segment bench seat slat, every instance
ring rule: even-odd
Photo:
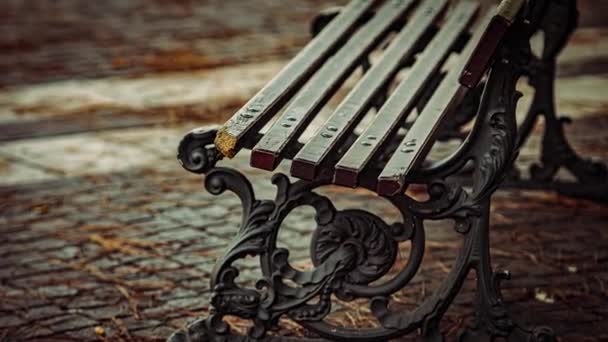
[[[493,15],[487,15],[479,24],[464,50],[460,55],[458,63],[450,70],[416,120],[410,128],[396,150],[391,157],[378,178],[376,191],[381,195],[393,195],[403,190],[407,174],[425,158],[433,143],[433,137],[435,132],[443,119],[449,111],[454,109],[466,92],[468,88],[459,83],[459,78],[465,65],[474,49],[478,44]]]
[[[289,98],[293,95],[321,64],[337,50],[344,38],[351,34],[366,13],[370,11],[376,1],[364,0],[353,0],[315,38],[261,90],[227,121],[219,131],[215,143],[217,149],[225,156],[232,157],[238,152],[244,140],[253,135],[270,120]]]
[[[335,153],[355,126],[371,106],[373,98],[394,76],[403,61],[411,57],[415,52],[416,45],[430,28],[447,4],[447,0],[430,0],[423,3],[417,10],[407,24],[391,42],[389,47],[385,51],[379,61],[373,65],[339,105],[325,123],[297,154],[293,160],[291,170],[292,176],[304,179],[311,180],[315,177],[319,167],[328,157],[335,158]]]
[[[362,57],[369,53],[405,14],[414,2],[413,0],[401,0],[399,1],[390,1],[384,4],[373,17],[358,30],[314,75],[303,87],[278,119],[270,128],[252,151],[250,164],[254,167],[273,171],[281,160],[285,148],[298,137],[333,93],[359,64]]]
[[[334,183],[353,187],[357,186],[359,174],[363,171],[373,158],[390,140],[415,105],[418,98],[424,87],[441,66],[449,54],[454,44],[466,30],[478,8],[478,3],[468,1],[459,3],[452,12],[447,14],[447,20],[417,59],[404,80],[399,85],[379,111],[375,118],[346,153],[335,166]]]

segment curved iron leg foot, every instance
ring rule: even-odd
[[[577,154],[567,140],[562,126],[570,120],[566,118],[556,118],[554,113],[543,113],[545,117],[545,131],[541,148],[541,156],[540,161],[530,166],[530,178],[526,179],[521,177],[517,168],[513,167],[507,178],[505,186],[518,188],[551,189],[563,195],[603,202],[608,202],[608,167],[600,162],[583,158]],[[561,168],[565,168],[574,176],[575,180],[571,181],[558,180],[555,176]]]
[[[472,260],[477,277],[477,289],[475,306],[476,318],[474,326],[466,328],[459,336],[458,340],[464,342],[471,341],[493,341],[498,337],[505,338],[509,341],[534,342],[556,341],[552,330],[547,327],[536,327],[530,330],[521,327],[512,320],[500,293],[500,282],[510,278],[510,273],[505,270],[492,271],[489,247],[489,200],[483,204],[483,216],[478,227],[476,245],[476,253]]]
[[[557,118],[553,102],[553,85],[554,65],[546,66],[548,75],[538,76],[537,83],[537,93],[527,118],[523,125],[519,144],[523,144],[528,136],[537,117],[543,115],[545,125],[542,141],[540,161],[532,165],[530,169],[530,185],[554,190],[564,195],[608,202],[608,168],[603,163],[580,157],[568,142],[563,128],[565,124],[571,121],[567,118]],[[576,181],[558,181],[555,176],[562,167],[568,170],[574,177]],[[512,182],[516,185],[525,184],[527,180],[518,179]]]
[[[588,159],[584,159],[579,156],[567,142],[563,128],[563,125],[570,120],[563,118],[559,119],[553,118],[547,121],[542,147],[541,163],[532,165],[530,172],[532,180],[544,183],[553,181],[555,175],[562,167],[568,170],[577,179],[574,184],[555,182],[555,190],[566,195],[578,197],[585,197],[598,200],[608,201],[608,168],[602,163]]]
[[[568,142],[563,128],[565,124],[570,122],[569,118],[558,117],[555,102],[556,59],[577,26],[577,15],[576,0],[548,2],[538,28],[544,32],[543,52],[531,62],[528,68],[529,83],[535,88],[534,98],[527,115],[520,127],[518,145],[522,146],[530,135],[539,116],[544,117],[544,132],[539,163],[532,165],[529,180],[515,180],[512,184],[517,186],[521,185],[539,188],[549,188],[566,195],[604,201],[608,201],[608,168],[604,164],[580,157]],[[555,176],[561,168],[565,168],[577,179],[573,182],[556,180]]]
[[[511,332],[506,338],[507,341],[512,342],[555,342],[556,338],[553,332],[550,328],[542,326],[536,327],[531,330],[527,330],[516,325]],[[460,335],[458,340],[464,342],[470,341],[474,342],[493,341],[494,337],[485,330],[476,327],[468,329]]]
[[[527,330],[517,325],[507,339],[507,341],[520,342],[518,341],[531,342],[555,342],[556,340],[555,334],[551,328],[544,326],[539,326],[535,327],[531,330]]]
[[[539,326],[535,327],[530,330],[524,328],[518,325],[514,325],[508,334],[499,336],[510,342],[553,342],[557,341],[556,337],[552,329],[546,326]],[[481,325],[475,325],[477,326],[467,328],[459,335],[458,340],[460,342],[475,342],[494,341],[496,336],[491,333],[487,326]]]

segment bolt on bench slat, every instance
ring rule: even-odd
[[[475,48],[479,43],[489,23],[494,16],[491,10],[478,25],[473,35],[460,55],[458,62],[448,73],[404,137],[379,176],[376,191],[381,195],[394,195],[404,189],[407,174],[424,159],[434,142],[434,135],[442,120],[448,112],[456,107],[468,89],[458,81],[465,65]]]
[[[418,8],[407,24],[390,43],[379,61],[372,66],[338,106],[324,124],[299,152],[293,160],[291,170],[293,176],[304,179],[311,180],[316,176],[319,168],[327,159],[336,159],[336,153],[350,133],[372,105],[372,101],[378,94],[395,75],[403,61],[409,59],[416,51],[416,46],[428,31],[447,4],[447,0],[434,0],[426,2]]]
[[[419,56],[406,77],[398,86],[390,97],[381,108],[374,119],[342,158],[335,167],[334,183],[342,185],[354,187],[358,185],[358,177],[378,153],[390,140],[415,105],[421,92],[446,59],[455,43],[464,32],[475,15],[478,8],[477,4],[473,2],[462,2],[452,12],[447,14],[448,20]]]
[[[321,64],[337,50],[346,37],[352,33],[365,15],[373,6],[376,1],[362,0],[354,0],[349,3],[334,20],[301,51],[290,63],[286,65],[276,77],[271,81],[226,122],[218,132],[215,142],[216,148],[224,155],[231,158],[240,150],[244,141],[259,131],[293,95]]]
[[[406,13],[414,2],[413,0],[404,0],[400,1],[390,1],[383,5],[374,16],[359,29],[315,74],[304,86],[278,119],[254,148],[251,155],[251,166],[268,170],[274,170],[283,157],[284,150],[290,143],[294,142],[322,107],[329,99],[343,82],[361,62],[362,58],[369,53]]]

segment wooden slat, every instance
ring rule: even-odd
[[[509,27],[525,3],[525,0],[502,0],[497,10],[497,14],[493,17],[486,29],[480,41],[469,58],[460,76],[459,82],[463,85],[469,88],[475,87],[482,77],[503,38],[506,34]]]
[[[306,144],[293,159],[291,170],[292,176],[304,179],[311,180],[315,177],[319,167],[329,156],[336,157],[335,153],[355,126],[369,109],[375,96],[392,79],[399,68],[401,63],[412,56],[418,43],[445,7],[447,0],[430,0],[421,5],[408,23],[392,41],[380,59],[364,76],[349,93],[319,130]]]
[[[278,119],[258,143],[252,151],[250,164],[254,167],[270,170],[275,169],[281,159],[286,146],[297,139],[308,123],[312,120],[319,110],[341,84],[359,64],[363,56],[369,53],[391,29],[397,21],[403,17],[414,1],[410,0],[387,1],[370,20],[358,30],[338,52],[330,58],[302,89]]]
[[[271,119],[284,104],[302,85],[323,62],[332,55],[348,35],[354,31],[362,18],[373,6],[376,1],[368,0],[353,0],[343,8],[340,14],[329,23],[327,27],[323,30],[286,66],[259,92],[229,120],[225,123],[218,133],[215,143],[217,149],[226,156],[231,158],[238,152],[244,140],[253,135]]]
[[[358,185],[359,174],[363,171],[372,159],[386,144],[398,129],[416,103],[424,87],[435,73],[449,54],[454,44],[467,28],[469,23],[476,13],[478,6],[476,2],[461,2],[452,12],[447,14],[447,21],[418,58],[407,76],[398,86],[390,97],[382,107],[374,119],[342,158],[335,166],[334,183],[354,187]]]
[[[459,77],[469,57],[479,42],[493,15],[486,15],[480,23],[459,58],[459,62],[451,69],[403,139],[397,149],[391,157],[378,178],[377,191],[380,195],[393,195],[403,190],[407,174],[423,160],[432,145],[434,134],[440,124],[443,117],[459,103],[468,88],[459,83]]]

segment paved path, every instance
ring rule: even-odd
[[[207,313],[209,296],[208,279],[214,262],[238,227],[240,206],[235,196],[213,197],[203,191],[200,178],[181,169],[175,159],[175,148],[183,133],[198,125],[221,121],[276,72],[295,48],[305,42],[307,17],[324,4],[306,0],[289,16],[263,14],[260,9],[283,15],[294,7],[284,2],[262,1],[243,9],[238,1],[200,3],[187,1],[143,7],[143,2],[106,1],[84,9],[75,1],[42,2],[9,0],[0,4],[0,33],[0,44],[7,53],[0,57],[1,85],[12,85],[0,90],[0,341],[159,341],[194,318]],[[568,198],[547,191],[498,191],[492,209],[492,253],[495,265],[512,270],[513,279],[504,283],[504,295],[518,320],[553,326],[565,341],[608,340],[608,209],[600,204]],[[579,152],[608,162],[607,72],[608,33],[584,6],[583,23],[596,26],[580,30],[560,61],[559,109],[577,118],[566,130]],[[428,242],[423,268],[411,285],[395,296],[404,308],[413,307],[436,288],[453,262],[459,238],[446,221],[427,227]],[[313,212],[300,209],[289,218],[279,240],[293,251],[293,262],[305,268]],[[367,203],[370,209],[395,220],[395,213],[382,201],[369,194],[328,187],[324,191],[341,209]],[[471,320],[472,278],[441,327],[453,339],[459,327]],[[263,198],[275,195],[267,174],[247,168],[247,154],[225,164],[245,171]],[[369,324],[369,309],[359,303],[341,306],[331,318],[336,321],[352,320],[359,325]],[[171,72],[151,73],[163,69],[166,57],[185,46],[200,55],[180,57]],[[539,128],[517,162],[522,167],[534,160],[539,143]],[[62,15],[47,17],[16,35],[10,32],[17,25],[36,22],[35,10]],[[256,280],[255,264],[247,261],[242,277],[247,283]],[[76,32],[97,13],[104,13],[82,38]],[[239,17],[234,21],[216,21],[220,15]],[[285,326],[284,333],[303,333],[293,326]],[[202,25],[200,18],[212,19],[218,25]],[[43,26],[52,28],[40,36],[34,35]],[[131,56],[129,60],[112,63],[119,56]],[[209,64],[199,64],[203,55],[208,54]],[[194,67],[198,71],[174,72]]]
[[[136,170],[84,177],[72,177],[35,184],[6,187],[0,190],[3,233],[0,238],[0,333],[8,341],[24,339],[43,340],[94,340],[100,333],[112,340],[128,340],[149,341],[161,339],[196,316],[205,314],[209,295],[208,278],[215,259],[237,229],[239,208],[237,199],[231,195],[214,198],[202,191],[200,178],[168,166],[166,170]],[[573,341],[582,336],[605,336],[608,298],[608,237],[606,232],[608,213],[605,207],[584,201],[576,201],[549,193],[506,191],[498,194],[492,210],[492,236],[494,263],[512,271],[514,276],[506,285],[505,295],[508,302],[514,303],[515,316],[527,322],[552,324],[559,333]],[[452,263],[459,239],[446,222],[428,227],[428,248],[422,271],[413,284],[396,297],[411,306],[430,293],[439,283]],[[294,263],[307,265],[306,253],[312,218],[311,212],[301,211],[291,218],[279,239],[294,251]],[[375,211],[391,213],[382,202],[370,195],[329,189],[328,193],[339,199],[336,204],[341,207],[356,206],[364,201]],[[470,305],[471,295],[472,279],[457,305],[449,313],[443,329],[453,331],[471,316]],[[260,189],[263,197],[270,197],[274,191],[264,173],[250,172],[253,181]],[[346,311],[363,322],[368,312],[365,306],[344,307],[333,318],[339,320]],[[242,277],[249,281],[255,279],[254,264],[250,262]],[[228,164],[241,167],[247,162],[245,157]]]
[[[50,2],[31,0],[6,0],[0,3],[0,47],[3,52],[0,56],[0,86],[65,79],[141,74],[148,72],[201,69],[226,65],[257,62],[292,54],[309,39],[309,19],[322,8],[347,2],[335,0],[321,2],[312,0],[290,1],[259,0],[248,2],[239,0],[181,1],[112,0],[98,1],[93,4],[76,0],[63,0]]]

